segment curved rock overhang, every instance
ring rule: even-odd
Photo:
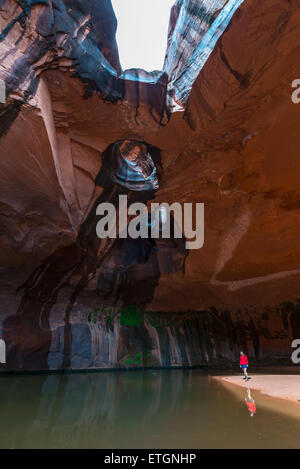
[[[39,0],[9,1],[2,0],[0,6],[2,11],[0,41],[1,47],[0,70],[0,79],[5,80],[7,98],[17,89],[23,92],[24,103],[35,94],[41,74],[48,70],[57,69],[74,74],[83,81],[88,96],[97,91],[106,99],[112,102],[125,99],[130,105],[137,106],[142,95],[148,104],[155,107],[162,120],[164,112],[169,116],[172,111],[184,110],[193,85],[197,77],[219,38],[243,0],[207,0],[199,2],[198,0],[177,0],[172,10],[169,31],[168,47],[163,71],[147,72],[141,69],[121,70],[115,36],[117,24],[110,0],[85,2],[78,0]],[[27,35],[27,43],[21,55],[11,61],[13,51],[22,41]]]

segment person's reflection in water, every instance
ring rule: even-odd
[[[250,389],[248,387],[247,392],[247,396],[245,399],[248,411],[249,411],[251,417],[253,417],[256,412],[256,404],[254,399],[252,398]]]

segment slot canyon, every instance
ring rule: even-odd
[[[238,362],[241,348],[255,365],[291,365],[291,342],[300,336],[300,217],[299,158],[300,106],[292,102],[292,82],[299,77],[300,0],[203,0],[197,10],[195,0],[177,0],[171,10],[167,46],[163,70],[148,72],[142,69],[121,70],[116,37],[117,22],[110,0],[0,0],[0,79],[5,89],[5,99],[0,104],[0,335],[5,342],[7,358],[0,371],[31,371],[121,369],[148,367],[231,367]],[[204,246],[200,249],[186,249],[185,240],[174,236],[174,219],[170,239],[101,239],[96,235],[97,205],[102,202],[118,204],[119,195],[126,195],[131,203],[204,203]],[[136,148],[140,163],[130,164],[126,158]]]

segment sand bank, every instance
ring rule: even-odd
[[[279,398],[288,400],[298,404],[300,408],[300,375],[274,374],[269,375],[259,374],[253,374],[249,380],[245,382],[242,376],[229,376],[217,377],[215,378],[225,383],[236,385],[247,389],[248,388],[259,391],[274,398]]]

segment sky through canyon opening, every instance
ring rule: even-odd
[[[117,36],[117,41],[121,65],[124,70],[132,68],[140,68],[149,72],[163,69],[164,60],[167,44],[167,40],[170,12],[176,0],[112,0],[112,4],[118,21]]]

